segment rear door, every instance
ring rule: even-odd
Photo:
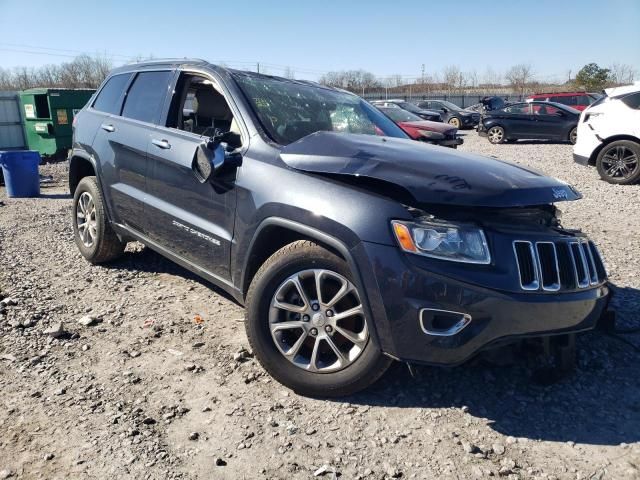
[[[147,151],[152,131],[160,116],[170,83],[172,72],[168,70],[142,71],[130,75],[129,81],[120,108],[103,121],[94,143],[94,148],[100,152],[102,170],[103,190],[107,190],[108,201],[112,208],[111,217],[113,221],[143,233],[146,231],[145,213],[147,161]]]
[[[533,138],[556,140],[562,139],[566,136],[565,127],[567,120],[567,114],[561,109],[549,104],[533,102],[532,106],[534,122],[532,128]]]
[[[149,237],[153,240],[188,262],[223,280],[230,279],[229,266],[235,216],[236,192],[232,177],[219,177],[202,185],[196,178],[192,169],[194,154],[199,144],[216,129],[224,131],[233,130],[237,124],[221,88],[211,77],[197,73],[181,72],[176,79],[170,104],[163,124],[153,129],[149,146],[148,207]]]

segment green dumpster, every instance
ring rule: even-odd
[[[38,151],[44,160],[51,159],[64,159],[72,145],[72,124],[74,115],[88,102],[95,90],[89,89],[39,88],[33,88],[19,92],[23,111],[25,137],[28,149]]]

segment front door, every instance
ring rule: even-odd
[[[532,107],[534,122],[533,138],[554,140],[561,139],[564,134],[564,125],[566,121],[565,112],[558,108],[552,105],[541,103],[533,103]]]
[[[210,79],[198,74],[183,73],[177,79],[171,103],[164,126],[159,126],[152,132],[148,152],[149,160],[147,217],[149,237],[178,256],[214,276],[226,280],[230,278],[229,265],[235,215],[236,193],[233,181],[218,179],[202,184],[196,178],[192,170],[192,163],[196,149],[200,143],[216,129],[228,131],[233,128],[233,115],[224,97]]]

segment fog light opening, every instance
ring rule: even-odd
[[[455,335],[465,328],[470,323],[472,319],[471,315],[459,312],[438,309],[424,308],[419,311],[419,320],[420,326],[423,332],[428,335],[439,336],[451,336]]]

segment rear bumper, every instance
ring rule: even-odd
[[[377,308],[372,308],[376,330],[384,352],[402,361],[441,365],[454,365],[462,363],[492,345],[524,338],[573,333],[593,329],[609,304],[610,290],[606,283],[593,288],[571,293],[512,293],[489,289],[456,280],[416,267],[397,248],[375,244],[364,244],[373,269],[373,277],[369,282],[367,296]],[[421,311],[440,311],[455,312],[460,320],[471,319],[457,332],[453,324],[435,331],[421,319]]]

